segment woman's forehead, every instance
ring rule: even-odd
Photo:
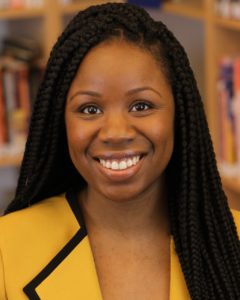
[[[150,52],[138,46],[133,44],[126,41],[118,40],[105,43],[105,42],[98,45],[90,50],[82,61],[77,72],[76,77],[85,75],[85,76],[89,75],[93,76],[99,72],[109,73],[113,74],[117,72],[120,76],[126,73],[126,74],[131,73],[135,71],[137,73],[134,75],[144,76],[150,79],[155,72],[161,73],[164,78],[164,76],[162,68],[160,64]],[[104,74],[100,75],[103,76]]]
[[[172,95],[171,88],[165,75],[161,68],[152,55],[148,52],[144,51],[140,48],[124,42],[107,44],[102,44],[92,49],[82,62],[69,90],[68,99],[71,99],[76,93],[79,95],[84,93],[90,95],[97,94],[103,97],[112,98],[114,94],[118,98],[122,96],[129,95],[134,90],[148,91],[154,90],[161,95],[163,95],[161,98],[172,99]]]

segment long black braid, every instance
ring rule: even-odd
[[[64,111],[66,98],[69,88],[81,62],[88,51],[96,45],[105,40],[122,36],[126,40],[150,51],[161,63],[163,69],[170,82],[174,96],[176,109],[175,126],[175,143],[174,152],[167,170],[167,182],[169,193],[169,204],[171,231],[175,242],[176,248],[191,298],[195,300],[221,299],[240,300],[240,247],[235,225],[224,194],[216,164],[213,148],[201,100],[193,74],[185,51],[170,31],[160,22],[153,21],[144,10],[133,5],[112,3],[92,7],[78,14],[69,24],[56,43],[51,53],[43,81],[39,90],[30,125],[29,133],[15,197],[11,204],[7,207],[6,213],[21,209],[39,201],[44,198],[64,192],[75,183],[83,187],[86,183],[73,166],[68,153],[64,121]]]

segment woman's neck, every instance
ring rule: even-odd
[[[125,236],[138,235],[143,235],[147,233],[159,231],[165,234],[169,235],[168,212],[165,185],[159,184],[154,190],[148,191],[140,195],[135,199],[127,199],[121,202],[113,201],[104,197],[91,188],[86,189],[79,194],[79,200],[85,219],[87,227],[93,228],[98,231],[107,231],[121,234]]]

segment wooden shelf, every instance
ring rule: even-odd
[[[24,9],[4,9],[6,10],[1,9],[0,12],[0,20],[17,19],[23,19],[30,18],[28,19],[39,17],[43,17],[44,15],[44,9],[42,8],[26,8]]]
[[[108,2],[115,2],[122,3],[127,1],[119,0],[106,1],[98,0],[91,1],[89,0],[85,0],[87,1],[78,2],[80,3],[75,3],[64,5],[61,6],[61,10],[60,8],[62,14],[73,14],[84,9],[85,9],[91,5],[95,5],[102,4]]]
[[[233,29],[231,30],[236,30],[240,31],[240,20],[229,19],[221,17],[215,17],[214,19],[214,23],[219,26],[224,28]]]
[[[19,167],[21,163],[22,159],[22,155],[15,155],[17,156],[12,156],[0,157],[0,167]]]
[[[187,4],[182,3],[178,3],[166,2],[167,3],[163,3],[162,7],[163,11],[169,13],[177,15],[194,19],[201,20],[205,19],[205,12],[203,8],[199,6],[194,6]]]

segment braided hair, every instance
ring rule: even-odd
[[[175,243],[176,249],[191,298],[195,300],[227,300],[240,299],[240,249],[236,228],[223,191],[201,99],[198,90],[187,56],[183,48],[173,35],[162,22],[156,22],[143,9],[129,4],[111,3],[93,6],[77,14],[65,29],[52,50],[43,80],[39,90],[33,112],[15,197],[8,207],[6,213],[21,209],[48,197],[64,192],[75,183],[82,187],[87,184],[73,166],[68,152],[64,121],[64,113],[66,97],[72,81],[84,57],[90,49],[103,41],[123,36],[125,40],[150,51],[156,59],[161,61],[162,68],[170,82],[175,102],[175,143],[172,157],[166,171],[171,230]]]

